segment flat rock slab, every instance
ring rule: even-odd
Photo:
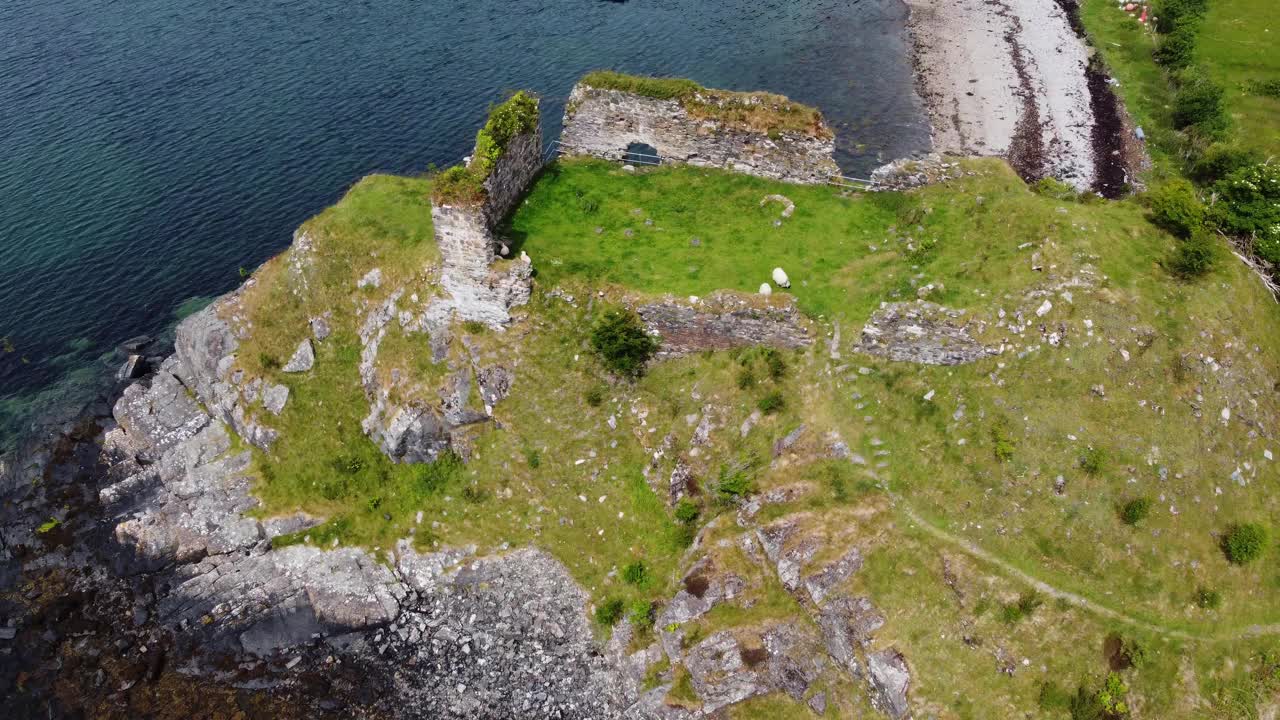
[[[890,359],[896,361],[935,365],[955,365],[972,362],[988,356],[998,354],[998,348],[989,347],[979,342],[968,333],[970,322],[963,312],[925,301],[884,303],[872,314],[853,349],[858,352]]]
[[[729,293],[718,293],[695,304],[672,301],[646,304],[638,307],[638,313],[650,331],[660,336],[659,356],[675,357],[708,350],[721,350],[758,345],[786,349],[808,346],[812,341],[793,303],[785,299],[763,299],[756,295],[749,299]]]

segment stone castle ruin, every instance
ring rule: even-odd
[[[628,76],[610,72],[594,72],[584,77],[573,89],[566,107],[561,145],[564,154],[593,156],[621,161],[635,144],[653,147],[664,161],[719,168],[792,183],[822,184],[841,173],[833,158],[834,136],[818,110],[792,101],[784,96],[761,92],[744,93],[704,88],[690,80]]]
[[[513,209],[543,166],[538,99],[521,91],[494,109],[484,128],[478,133],[476,146],[466,164],[448,169],[437,178],[432,197],[432,217],[435,237],[442,255],[441,283],[453,300],[453,310],[464,320],[473,320],[496,326],[509,322],[509,308],[527,303],[531,289],[532,266],[529,257],[494,262],[509,255],[509,249],[499,242],[494,231]]]

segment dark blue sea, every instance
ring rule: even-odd
[[[923,150],[929,141],[927,123],[913,89],[900,0],[149,0],[3,0],[0,4],[0,450],[10,446],[42,416],[100,393],[120,357],[113,348],[129,336],[163,333],[178,317],[239,284],[242,273],[285,248],[296,225],[337,199],[357,179],[370,172],[416,173],[455,162],[467,153],[488,106],[516,88],[543,94],[546,136],[558,133],[563,101],[578,76],[595,68],[691,77],[713,87],[773,90],[820,107],[838,132],[839,161],[847,174],[862,174],[882,161]]]

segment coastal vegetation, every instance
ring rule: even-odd
[[[746,499],[783,488],[803,489],[761,509],[760,522],[800,512],[838,548],[859,547],[867,562],[850,582],[887,614],[877,641],[900,647],[919,671],[918,699],[943,714],[984,715],[992,708],[1034,708],[1048,678],[1066,679],[1061,696],[1093,701],[1117,690],[1097,664],[1103,639],[1119,631],[1146,650],[1144,664],[1116,671],[1127,707],[1178,718],[1189,692],[1208,708],[1226,708],[1253,679],[1265,640],[1242,640],[1249,628],[1278,622],[1270,590],[1279,580],[1266,539],[1280,521],[1266,436],[1253,431],[1278,422],[1272,369],[1280,351],[1280,320],[1266,291],[1240,263],[1218,263],[1190,282],[1160,269],[1184,240],[1149,221],[1153,210],[1138,201],[1103,203],[1028,187],[1001,161],[963,161],[960,179],[909,193],[845,193],[684,166],[631,172],[599,160],[557,162],[543,174],[501,235],[536,263],[539,289],[507,333],[459,326],[474,357],[499,358],[514,370],[513,393],[493,408],[496,421],[466,437],[466,463],[451,455],[425,465],[391,463],[360,429],[368,405],[358,373],[360,308],[377,306],[397,287],[423,296],[433,291],[437,260],[428,205],[433,180],[371,176],[302,229],[314,247],[308,294],[288,291],[286,255],[260,270],[240,301],[254,332],[241,345],[240,365],[291,389],[289,404],[273,423],[281,438],[253,459],[262,514],[307,510],[328,522],[276,542],[390,547],[406,536],[422,548],[477,543],[483,553],[531,543],[558,557],[589,593],[600,633],[627,621],[642,637],[687,570],[686,548],[698,537],[715,565],[743,577],[742,603],[723,604],[683,628],[689,640],[803,616],[793,596],[730,540],[741,532],[733,517]],[[751,293],[781,264],[819,340],[807,349],[714,352],[655,362],[626,308],[639,298],[700,296],[722,287]],[[922,298],[961,310],[975,337],[1005,352],[967,366],[910,366],[848,350],[879,303]],[[391,331],[391,367],[430,378],[428,338]],[[316,369],[297,376],[278,367],[323,313],[330,312],[331,337],[316,344]],[[668,503],[665,486],[675,457],[695,458],[700,490]],[[770,697],[733,708],[742,717],[809,712],[786,698]],[[669,668],[673,701],[697,704],[684,667]],[[760,198],[785,193],[797,210],[783,221]],[[961,637],[995,639],[1015,671]],[[829,457],[826,434],[837,436],[862,463]],[[375,266],[384,273],[381,287],[356,287]],[[1176,200],[1161,224],[1180,233]],[[840,712],[856,713],[857,693],[844,693]],[[1197,678],[1189,690],[1170,681],[1189,672]],[[715,429],[694,445],[702,424]],[[798,444],[776,449],[798,430]]]
[[[1280,54],[1269,50],[1274,44],[1262,19],[1275,8],[1266,0],[1163,0],[1153,5],[1154,33],[1104,0],[1092,0],[1084,6],[1083,21],[1118,81],[1118,91],[1147,135],[1156,167],[1151,174],[1153,211],[1159,221],[1185,240],[1171,266],[1181,275],[1194,276],[1214,261],[1213,243],[1200,234],[1213,231],[1231,239],[1237,250],[1251,257],[1275,277],[1280,277],[1280,167],[1273,160],[1280,147],[1280,97],[1273,91],[1280,81]],[[1181,174],[1196,182],[1196,188],[1179,181]]]
[[[537,99],[525,91],[518,91],[502,103],[491,108],[487,121],[477,134],[474,155],[469,164],[453,166],[440,173],[433,185],[432,200],[438,204],[478,205],[485,200],[485,183],[514,137],[535,131],[539,122],[539,107]]]
[[[794,132],[826,138],[832,136],[818,109],[794,101],[784,96],[766,92],[738,92],[706,88],[691,80],[680,78],[636,76],[610,71],[594,71],[583,77],[581,83],[589,87],[620,91],[661,100],[676,100],[694,118],[718,121],[730,127],[738,127],[757,132],[771,133]]]

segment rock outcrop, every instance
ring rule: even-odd
[[[564,153],[622,160],[631,144],[643,144],[655,148],[662,161],[720,168],[793,183],[821,184],[840,173],[833,157],[835,139],[818,115],[818,125],[804,130],[755,128],[728,119],[744,108],[758,108],[770,103],[786,106],[795,104],[783,97],[764,93],[734,93],[702,89],[687,100],[660,98],[590,85],[590,76],[574,87],[567,103],[561,140]],[[688,105],[706,108],[707,112],[691,113]]]
[[[931,302],[910,302],[884,303],[872,314],[854,347],[856,351],[897,361],[936,365],[954,365],[972,362],[999,353],[999,349],[984,345],[970,335],[968,328],[969,323],[963,311],[953,310]]]

